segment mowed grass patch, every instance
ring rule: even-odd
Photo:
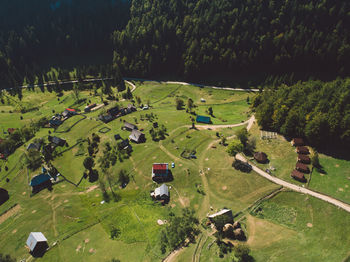
[[[323,170],[321,174],[317,169],[313,169],[312,178],[308,187],[317,191],[322,192],[337,198],[350,204],[350,160],[345,160],[337,159],[332,157],[321,154],[319,154],[319,160]]]
[[[259,261],[267,261],[272,260],[277,257],[284,261],[341,261],[348,255],[348,247],[350,243],[350,215],[345,211],[337,208],[322,201],[302,194],[291,192],[283,192],[271,199],[261,205],[265,219],[273,223],[286,226],[297,234],[295,237],[291,237],[272,243],[264,248],[256,248],[252,245],[254,257]],[[289,214],[287,220],[285,212],[281,211],[281,206]],[[295,219],[290,219],[291,210]],[[252,226],[248,230],[252,235]],[[262,235],[265,230],[260,230]],[[260,237],[256,232],[255,237]],[[293,252],[294,256],[290,256],[291,252]],[[255,223],[255,233],[257,227]]]

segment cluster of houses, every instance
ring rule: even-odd
[[[123,127],[122,127],[123,129],[131,132],[130,136],[129,134],[129,139],[134,142],[137,143],[144,143],[146,141],[145,134],[138,130],[138,127],[136,125],[126,122],[125,122]]]
[[[126,108],[119,108],[119,106],[116,106],[112,108],[108,109],[106,114],[103,114],[99,116],[99,119],[105,123],[107,123],[117,118],[131,113],[137,111],[137,108],[133,105],[129,104]]]
[[[307,182],[307,179],[306,179],[304,174],[306,174],[310,173],[310,170],[308,166],[311,162],[311,158],[307,155],[310,153],[308,148],[306,147],[303,139],[301,138],[295,138],[291,140],[291,144],[296,147],[296,151],[298,155],[297,157],[297,161],[295,169],[291,172],[291,177],[301,182]]]
[[[56,128],[61,125],[64,121],[73,116],[77,114],[77,113],[75,109],[67,108],[60,114],[58,114],[58,113],[53,116],[52,117],[49,121],[49,127]]]

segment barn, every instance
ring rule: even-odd
[[[1,205],[6,202],[9,198],[9,196],[8,191],[2,188],[0,188],[0,205]]]
[[[44,252],[45,253],[49,246],[48,245],[46,237],[40,232],[31,232],[26,242],[27,247],[29,248],[30,252],[34,257],[38,257],[43,256]]]

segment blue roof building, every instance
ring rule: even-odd
[[[210,124],[211,122],[211,121],[210,117],[205,116],[197,115],[196,120],[197,123],[203,123]]]
[[[41,174],[39,175],[38,175],[32,178],[32,180],[31,180],[29,185],[33,187],[35,187],[45,183],[45,182],[50,181],[51,177],[47,174]]]

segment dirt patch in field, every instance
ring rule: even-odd
[[[171,204],[172,209],[173,208],[176,207],[176,204]]]
[[[151,159],[156,159],[156,156],[155,156]]]
[[[12,234],[15,234],[17,231],[17,229],[14,229],[12,232]]]
[[[26,192],[23,192],[22,195],[26,195]]]
[[[94,195],[97,197],[99,197],[99,194]]]
[[[84,241],[85,243],[89,243],[90,240],[89,239],[85,239]]]
[[[222,189],[223,191],[227,190],[227,186],[223,186]]]
[[[20,208],[21,208],[20,205],[17,205],[7,211],[3,214],[0,217],[0,224],[1,224],[7,220],[9,218],[19,212]]]
[[[335,167],[339,167],[339,164],[336,164]]]
[[[313,226],[313,224],[311,223],[307,223],[307,227],[312,228]]]
[[[185,138],[181,138],[180,141],[183,141],[184,139]]]
[[[135,190],[138,190],[139,188],[139,186],[137,186],[136,185]]]
[[[79,252],[82,247],[81,245],[78,245],[77,249],[76,247],[76,252]]]
[[[338,191],[343,192],[345,190],[342,188],[338,188]]]
[[[180,167],[184,166],[182,165],[184,164],[179,164]]]
[[[86,190],[86,193],[88,193],[98,188],[98,187],[99,186],[95,185],[90,187]]]
[[[345,184],[345,188],[348,188],[350,186],[346,185]]]
[[[64,200],[64,203],[68,203],[70,201],[68,200]]]
[[[65,188],[66,186],[67,185],[62,185],[61,188]]]
[[[206,158],[205,161],[209,161],[209,158]]]
[[[90,250],[89,248],[89,253],[95,253],[95,249],[91,248]]]
[[[36,210],[34,210],[33,209],[32,214],[34,214],[38,211]]]

